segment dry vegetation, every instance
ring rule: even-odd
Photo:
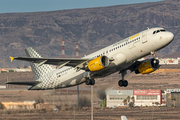
[[[121,115],[126,115],[128,119],[129,120],[163,120],[179,120],[180,118],[180,113],[179,115],[180,108],[178,107],[138,107],[134,108],[116,108],[112,109],[108,108],[94,108],[94,120],[120,120]],[[52,112],[53,111],[34,110],[0,110],[0,118],[4,118],[7,120],[43,120],[41,119],[50,120],[75,120],[73,119],[80,120],[90,120],[91,116],[91,113],[90,108],[86,107],[87,108],[79,109],[72,108],[70,109],[64,109],[60,111],[56,111]]]
[[[77,98],[76,87],[65,89],[56,90],[38,91],[27,91],[24,86],[17,86],[16,87],[11,86],[6,90],[1,89],[0,94],[0,102],[7,102],[14,101],[12,102],[23,101],[30,101],[34,100],[38,103],[48,103],[55,106],[50,109],[30,110],[23,109],[25,110],[0,110],[0,118],[7,118],[10,120],[29,119],[29,120],[33,119],[60,120],[64,120],[68,119],[71,120],[75,118],[79,120],[90,120],[90,86],[87,86],[83,83],[80,87],[80,103],[81,107],[76,109]],[[161,73],[142,75],[136,75],[132,73],[128,73],[125,77],[129,82],[129,86],[125,88],[126,87],[118,87],[117,82],[121,79],[117,72],[113,75],[100,79],[96,79],[96,83],[94,86],[94,119],[101,120],[119,120],[121,115],[126,115],[129,120],[135,120],[152,119],[152,117],[157,120],[158,119],[172,119],[176,120],[180,119],[179,113],[180,109],[179,107],[173,108],[175,107],[156,107],[152,108],[148,107],[142,108],[117,108],[115,109],[99,108],[101,102],[104,97],[104,90],[109,89],[129,89],[127,90],[136,89],[160,89],[164,90],[168,88],[180,88],[180,83],[179,79],[180,77],[180,73],[178,72],[176,73]],[[14,81],[20,79],[25,78],[29,81],[33,77],[32,73],[24,72],[26,73],[4,73],[0,75],[4,76],[0,78],[2,84],[6,82],[6,74],[10,78],[12,77]],[[56,107],[61,110],[55,112],[51,110]]]

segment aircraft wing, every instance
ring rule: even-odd
[[[9,57],[11,58],[11,62],[14,60],[12,59],[26,61],[35,63],[39,63],[38,64],[40,67],[43,63],[44,64],[59,65],[59,67],[66,66],[78,67],[82,67],[82,63],[83,64],[90,59],[76,58],[40,58],[24,57]]]
[[[40,81],[19,81],[17,82],[6,82],[6,84],[10,84],[23,85],[36,85],[42,82]]]

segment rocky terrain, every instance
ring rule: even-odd
[[[121,5],[106,7],[79,9],[65,10],[46,12],[20,13],[10,13],[0,14],[0,52],[1,60],[5,59],[6,66],[20,66],[22,62],[14,62],[14,64],[10,63],[9,56],[25,56],[24,49],[31,46],[35,48],[42,56],[47,57],[60,57],[61,53],[61,45],[62,35],[65,39],[65,52],[67,57],[71,57],[75,55],[75,43],[78,39],[79,45],[79,50],[81,56],[97,50],[101,48],[109,45],[120,40],[143,30],[154,27],[163,27],[169,31],[173,32],[175,36],[174,41],[170,45],[158,52],[159,56],[160,55],[176,54],[172,56],[177,58],[176,52],[180,52],[180,40],[179,42],[180,34],[180,0],[166,0],[166,1],[147,3],[136,4],[126,5]],[[1,61],[0,68],[2,65]]]

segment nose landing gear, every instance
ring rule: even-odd
[[[128,85],[128,81],[126,80],[119,80],[118,84],[121,88],[122,86],[127,87]]]
[[[118,84],[121,88],[122,86],[127,87],[128,85],[128,81],[123,79],[125,78],[124,77],[127,73],[127,71],[125,70],[121,70],[123,71],[120,71],[119,75],[121,72],[122,80],[119,80]]]

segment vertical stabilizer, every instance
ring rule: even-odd
[[[51,66],[47,64],[44,64],[40,66],[39,67],[37,63],[34,63],[30,62],[30,65],[33,72],[34,76],[36,80],[40,78],[42,76],[48,73],[53,70],[54,70],[56,69]],[[28,47],[30,48],[25,49],[25,51],[28,57],[38,58],[42,58],[32,47]]]

